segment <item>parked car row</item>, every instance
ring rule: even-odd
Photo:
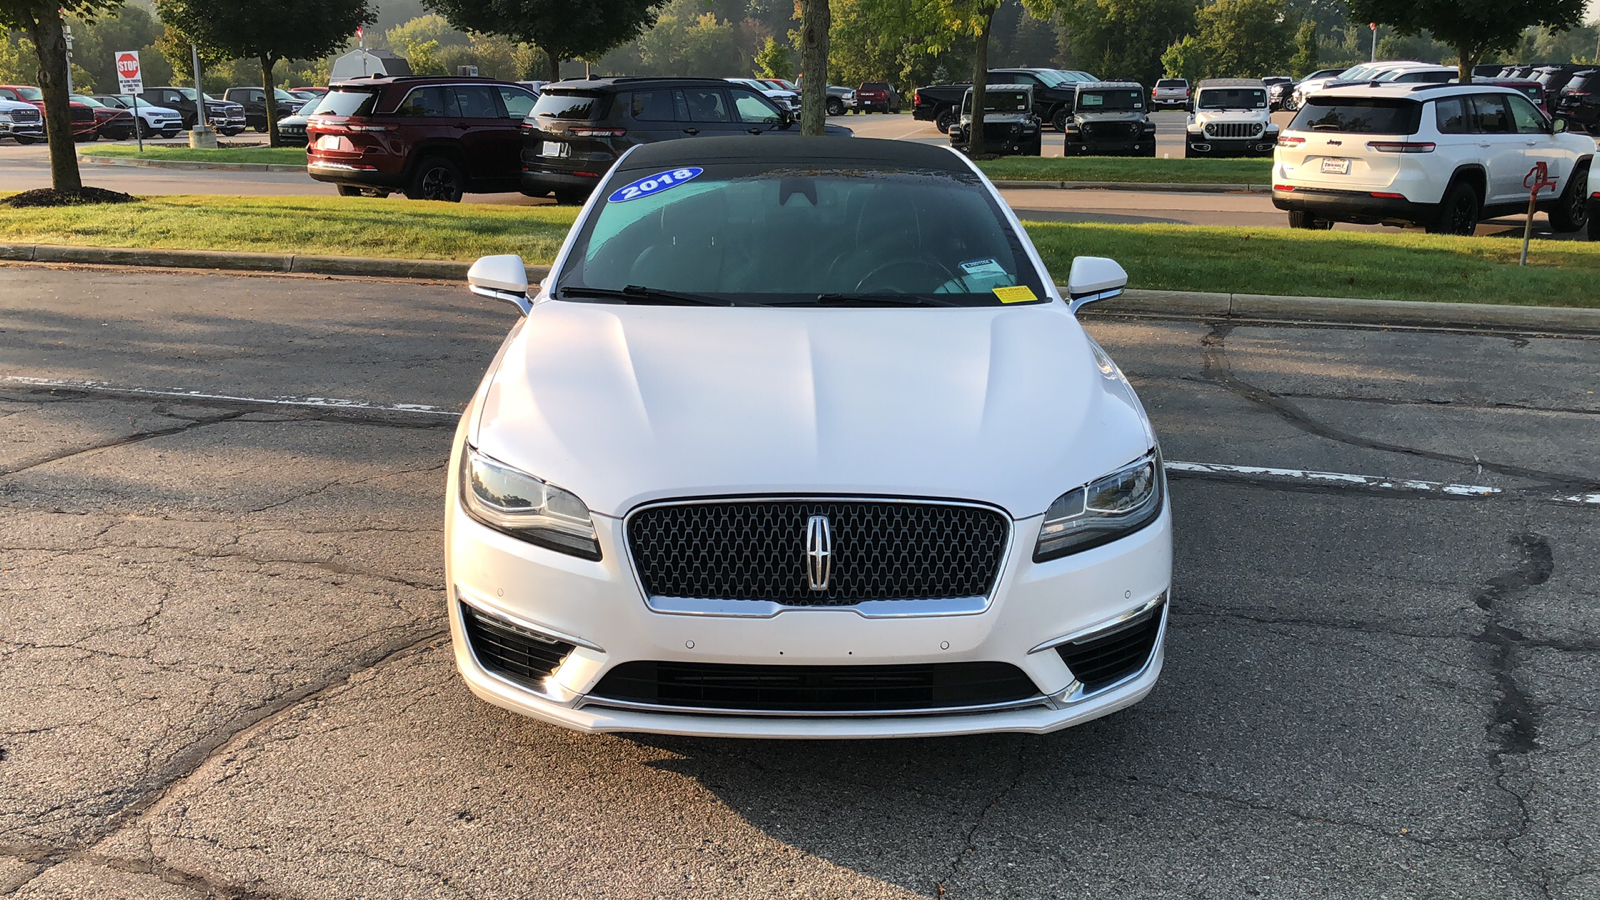
[[[1095,77],[1084,71],[1041,68],[1006,68],[988,70],[986,79],[989,84],[1019,84],[1031,87],[1035,115],[1040,123],[1062,132],[1074,108],[1077,86],[1098,81]],[[958,121],[964,96],[970,85],[966,83],[957,83],[918,87],[913,96],[913,118],[922,121],[932,121],[941,133],[948,133],[950,126]],[[857,90],[858,106],[861,102],[862,92]]]

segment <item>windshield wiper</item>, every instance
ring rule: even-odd
[[[816,301],[817,306],[868,306],[872,305],[934,307],[953,307],[961,305],[949,300],[901,294],[869,294],[825,293],[817,296]]]
[[[621,290],[587,287],[560,288],[558,297],[582,297],[620,300],[626,303],[665,305],[697,305],[731,307],[736,306],[768,306],[766,304],[741,298],[720,298],[703,295],[672,292],[638,285],[627,285]]]

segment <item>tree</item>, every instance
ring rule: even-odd
[[[141,51],[141,66],[148,69],[154,64],[159,65],[156,53],[142,53],[162,35],[162,27],[146,9],[137,5],[128,5],[116,10],[115,15],[108,15],[95,21],[74,20],[70,22],[74,37],[73,59],[85,69],[96,86],[113,93],[118,81],[115,65],[115,53],[122,51]],[[166,83],[153,71],[143,73],[146,83],[152,85]],[[75,87],[83,87],[75,73],[73,81]]]
[[[169,66],[176,84],[184,84],[193,79],[193,55],[197,53],[203,77],[208,72],[227,62],[229,58],[225,52],[183,33],[170,24],[165,24],[161,35],[156,41],[154,47]],[[196,90],[201,91],[206,89],[201,85],[195,85]]]
[[[802,85],[809,85],[810,89],[801,91],[801,130],[803,135],[820,136],[825,133],[830,31],[831,27],[831,9],[829,0],[796,0],[800,21],[799,36],[802,70]]]
[[[778,79],[786,79],[792,75],[789,48],[777,42],[775,38],[769,35],[761,49],[753,58],[756,74],[760,77]]]
[[[1457,51],[1459,79],[1464,83],[1470,81],[1474,66],[1487,54],[1514,47],[1522,40],[1524,29],[1533,26],[1560,32],[1579,24],[1585,8],[1585,0],[1348,0],[1351,20],[1379,22],[1391,25],[1401,34],[1416,35],[1425,30]]]
[[[1294,40],[1295,51],[1289,62],[1289,74],[1298,77],[1309,74],[1318,69],[1319,48],[1316,23],[1309,20],[1302,22],[1296,32]]]
[[[1073,65],[1107,79],[1131,79],[1148,85],[1162,75],[1161,59],[1164,51],[1194,31],[1197,0],[1061,0],[1060,5],[1063,35],[1070,46]]]
[[[77,162],[69,98],[67,49],[62,16],[68,15],[83,19],[91,19],[120,5],[121,0],[0,0],[0,30],[19,29],[31,40],[38,65],[38,82],[44,98],[46,130],[49,144],[53,188],[60,193],[80,195],[83,187]]]
[[[1216,0],[1196,13],[1198,39],[1207,60],[1208,74],[1214,77],[1261,77],[1282,72],[1291,54],[1293,24],[1287,19],[1283,0]]]
[[[1209,69],[1209,61],[1203,47],[1194,35],[1187,35],[1170,46],[1162,53],[1161,60],[1164,76],[1168,78],[1181,78],[1192,83],[1201,79]]]
[[[446,17],[459,30],[503,35],[515,41],[530,44],[544,51],[547,57],[549,80],[560,80],[559,67],[563,59],[589,57],[598,58],[607,51],[638,36],[655,21],[657,10],[665,0],[498,0],[424,0],[428,6]]]
[[[342,46],[357,28],[372,24],[376,18],[365,0],[198,0],[157,0],[157,9],[163,20],[198,41],[240,58],[254,58],[260,63],[270,146],[280,146],[273,71],[278,61],[318,57]]]

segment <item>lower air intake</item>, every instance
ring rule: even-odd
[[[466,637],[473,654],[481,666],[489,671],[531,688],[541,688],[544,679],[555,671],[574,648],[572,644],[559,641],[462,604],[463,621]]]
[[[1058,646],[1057,651],[1087,694],[1102,689],[1142,670],[1148,663],[1159,635],[1165,607],[1164,602],[1137,617],[1076,641]]]
[[[977,707],[1021,701],[1040,695],[1032,681],[1016,666],[995,662],[859,666],[751,665],[637,661],[620,664],[608,672],[590,696],[601,703],[608,700],[667,707],[779,713],[897,713]]]

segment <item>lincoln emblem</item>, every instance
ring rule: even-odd
[[[826,591],[830,584],[833,564],[832,553],[833,536],[829,519],[824,515],[812,515],[808,522],[806,538],[807,571],[810,591]]]

